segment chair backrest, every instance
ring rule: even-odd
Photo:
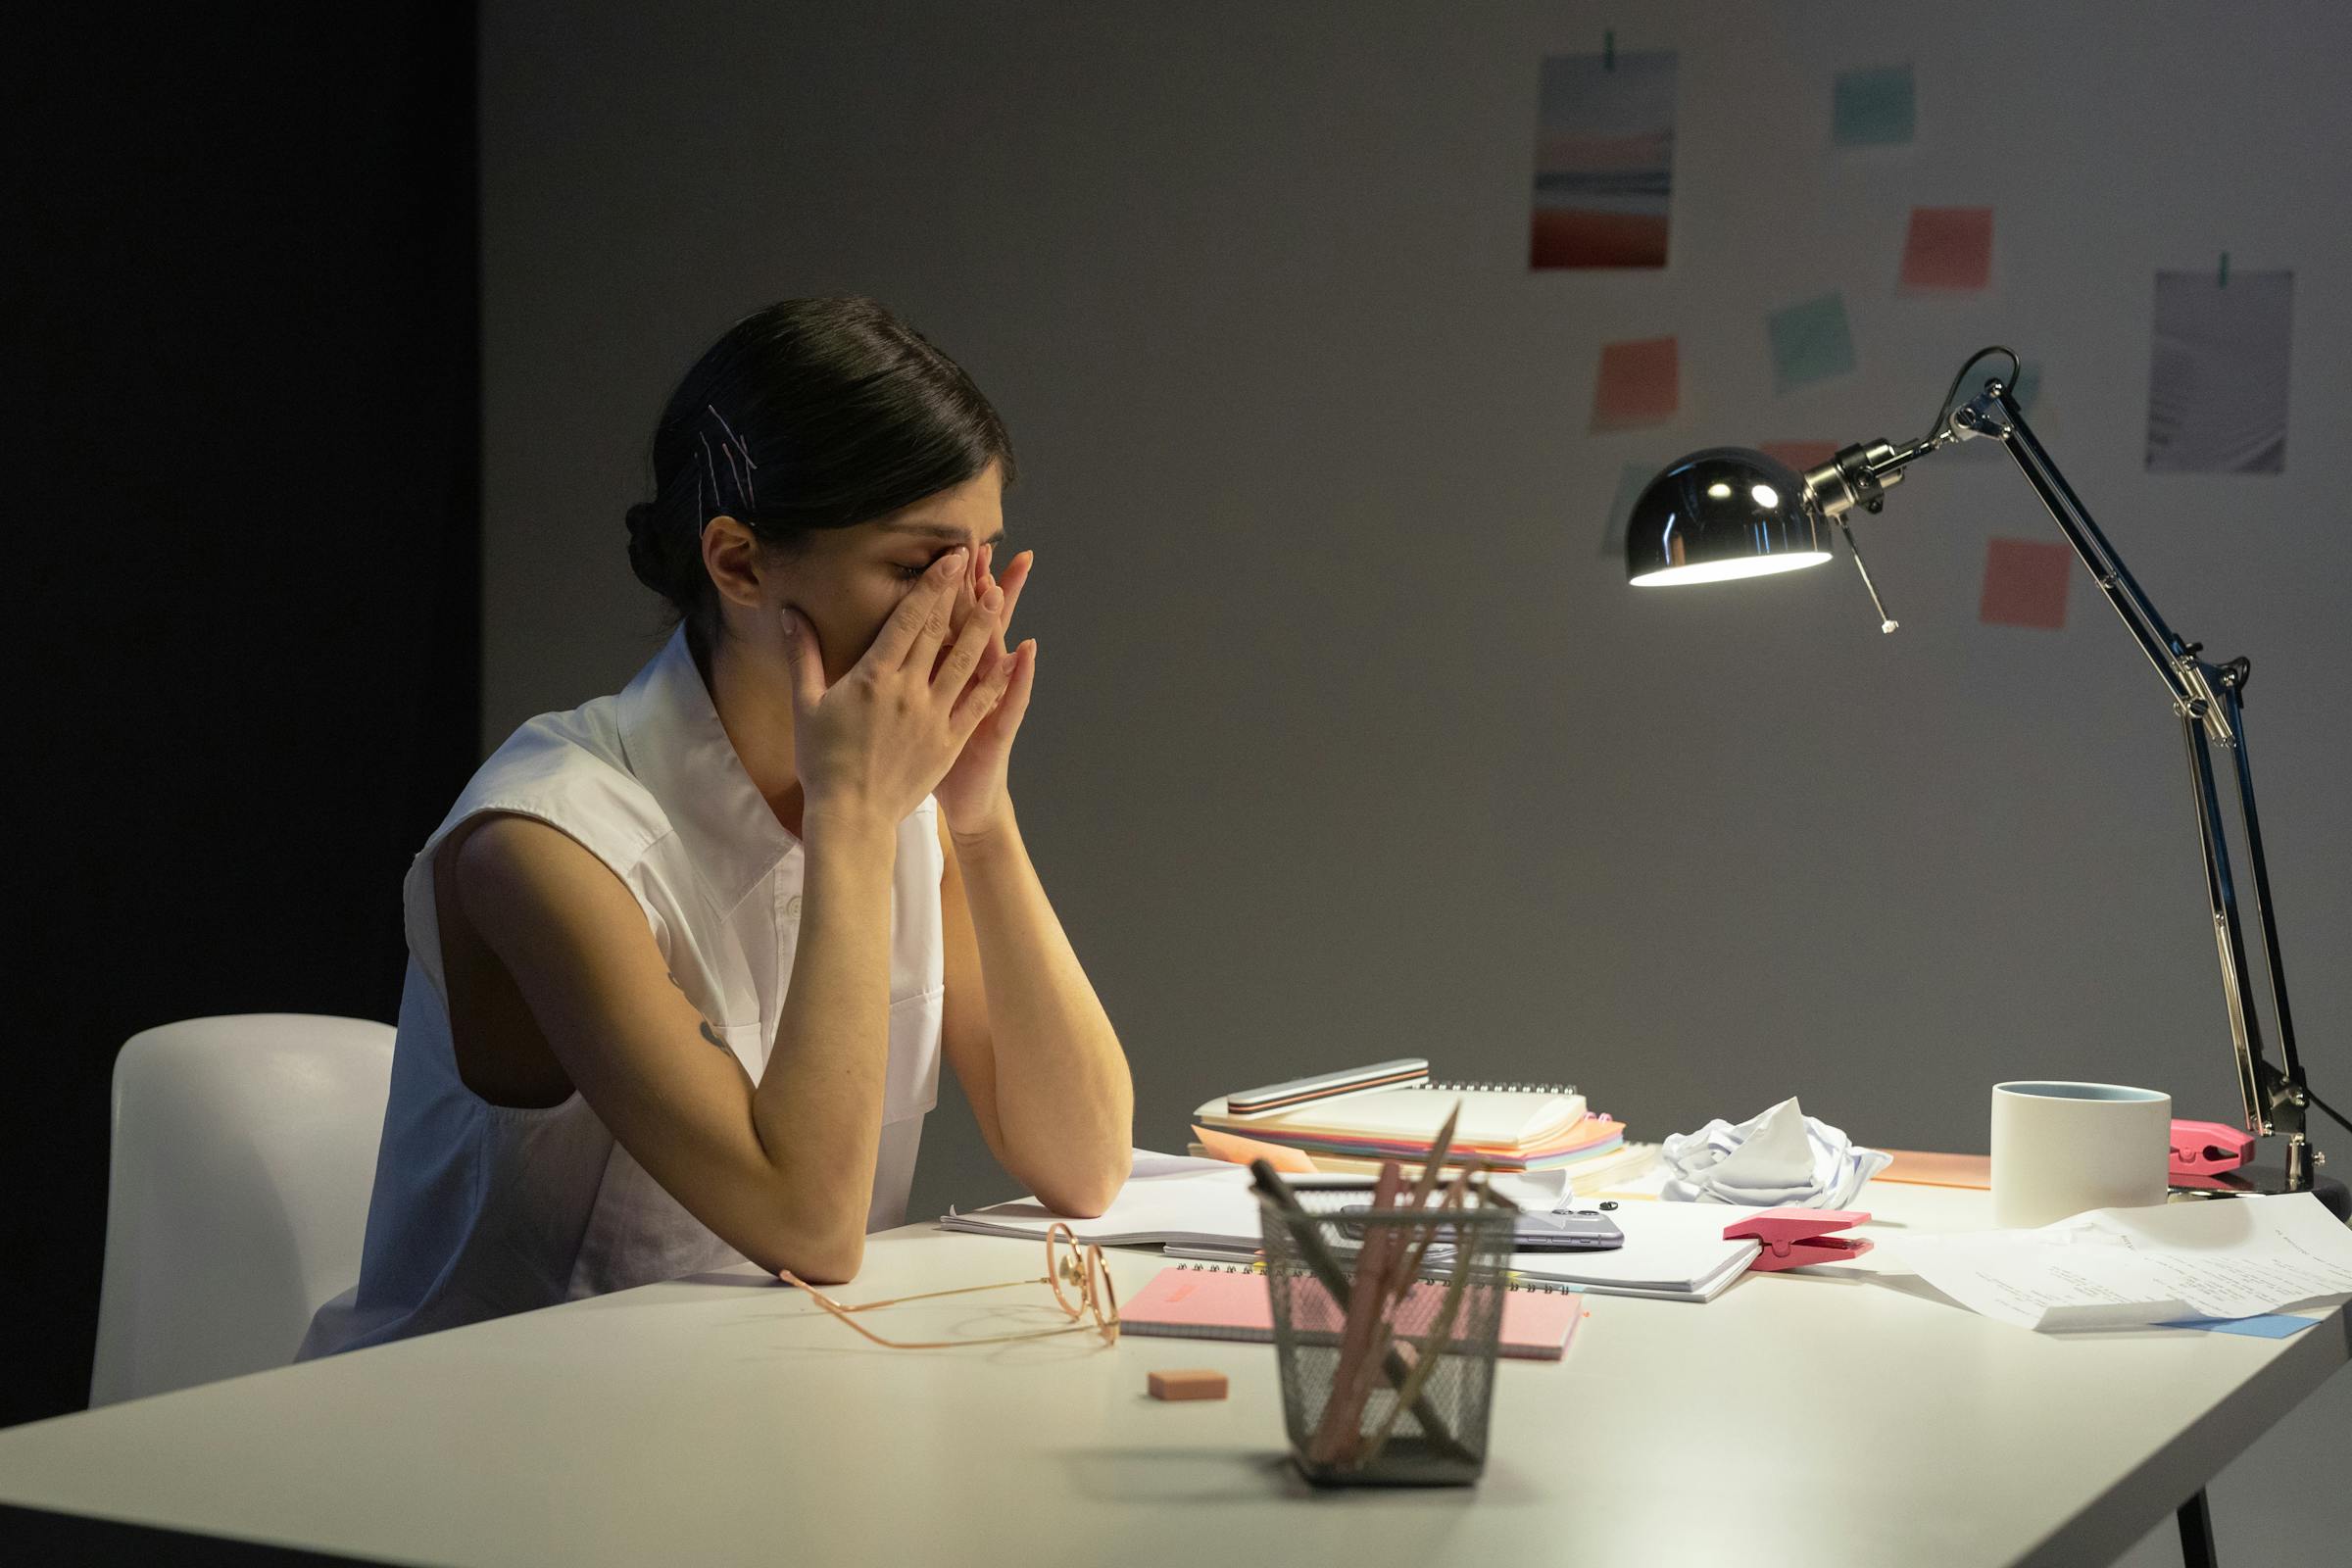
[[[183,1020],[144,1031],[126,1041],[114,1066],[109,1208],[91,1402],[94,1406],[289,1363],[316,1308],[356,1280],[389,1084],[395,1030],[382,1022],[308,1014],[247,1014]]]

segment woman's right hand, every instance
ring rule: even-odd
[[[1006,691],[1014,661],[1004,661],[977,681],[971,679],[999,631],[1002,601],[977,604],[964,618],[944,661],[939,650],[955,628],[957,594],[967,577],[969,557],[961,547],[942,557],[900,603],[862,658],[831,688],[825,684],[820,651],[811,625],[789,606],[781,612],[792,682],[795,762],[803,788],[805,816],[853,816],[893,828],[916,808],[953,764],[969,735]]]

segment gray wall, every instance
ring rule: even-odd
[[[2338,657],[2352,548],[2331,490],[2336,429],[2352,405],[2352,234],[2340,202],[2352,132],[2337,96],[2352,14],[2332,5],[1716,5],[742,6],[677,13],[508,1],[484,8],[488,747],[527,715],[617,688],[652,650],[657,610],[626,570],[621,522],[662,397],[699,351],[736,317],[784,295],[863,291],[888,301],[971,369],[1008,420],[1024,466],[1006,527],[1040,562],[1020,616],[1044,653],[1014,787],[1041,874],[1129,1050],[1142,1144],[1180,1149],[1190,1106],[1236,1084],[1393,1054],[1427,1054],[1443,1075],[1571,1077],[1646,1138],[1801,1094],[1806,1107],[1882,1146],[1984,1149],[1987,1085],[2008,1076],[2076,1076],[2165,1087],[2186,1114],[2236,1115],[2176,726],[2157,679],[2083,579],[2057,633],[1978,623],[1985,539],[2058,535],[1998,456],[1937,458],[1860,531],[1902,631],[1884,638],[1848,564],[1714,592],[1632,593],[1598,546],[1621,465],[1719,442],[1916,436],[1969,351],[2000,340],[2042,366],[2035,428],[2177,629],[2256,664],[2250,720],[2297,1013],[2317,1085],[2350,1100],[2352,845],[2339,808],[2352,749]],[[1525,260],[1537,60],[1599,47],[1606,26],[1621,48],[1682,51],[1673,265],[1662,273],[1529,273]],[[2287,471],[2227,478],[2143,471],[2154,271],[2210,266],[2228,249],[2233,268],[2297,274]],[[1898,297],[1893,278],[1913,204],[1996,209],[1994,286],[1956,302]],[[1669,332],[1682,339],[1683,413],[1664,430],[1587,435],[1598,345]],[[1763,315],[1833,287],[1845,293],[1861,368],[1843,381],[1775,397]],[[1920,133],[1910,149],[1839,154],[1827,146],[1833,70],[1915,61]],[[1004,1192],[952,1089],[928,1135],[916,1211]],[[2215,1490],[2225,1543],[2242,1549],[2287,1447],[2278,1437]],[[2352,1419],[2334,1389],[2293,1419],[2340,1438]],[[2340,1532],[2352,1506],[2330,1492],[2317,1515]]]

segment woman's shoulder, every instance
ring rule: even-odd
[[[516,728],[476,770],[434,838],[438,839],[471,815],[500,810],[541,817],[579,840],[609,861],[631,861],[672,831],[668,815],[655,794],[632,770],[621,743],[612,698],[606,696],[572,710],[536,715]]]

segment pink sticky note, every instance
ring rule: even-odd
[[[1903,288],[1969,291],[1984,289],[1989,278],[1993,214],[1990,208],[1913,208],[1900,275]]]
[[[1669,337],[1605,344],[1601,350],[1592,424],[1594,430],[1620,429],[1659,423],[1671,418],[1680,406],[1677,339]]]
[[[1257,1157],[1265,1157],[1279,1173],[1313,1174],[1319,1169],[1302,1151],[1196,1125],[1191,1129],[1207,1152],[1208,1156],[1239,1164],[1246,1164]]]
[[[1989,540],[1979,620],[1988,624],[2005,624],[2054,629],[2063,628],[2074,555],[2067,544],[2001,538]]]
[[[1801,475],[1809,469],[1828,464],[1840,448],[1837,442],[1814,440],[1791,440],[1761,443],[1757,450],[1783,463]]]

